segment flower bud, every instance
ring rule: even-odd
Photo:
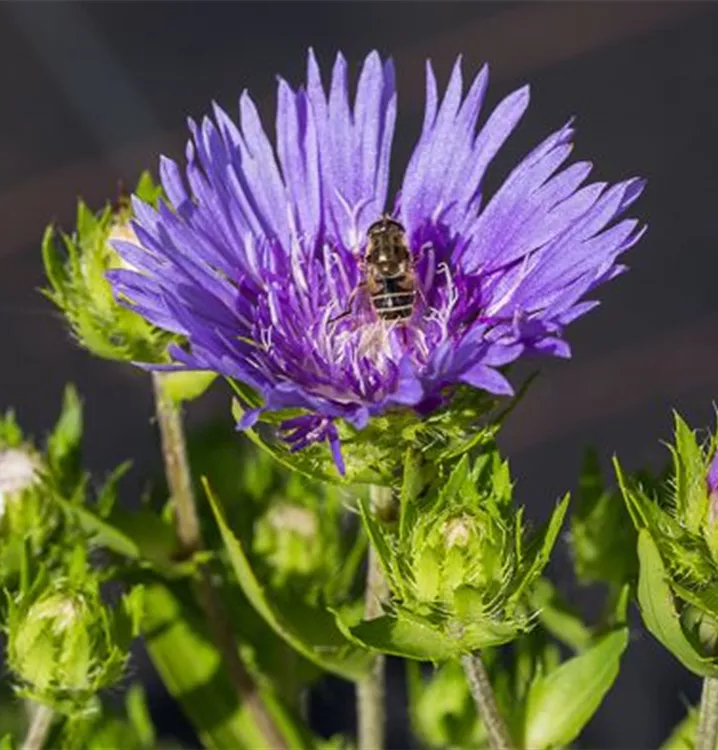
[[[17,500],[25,490],[28,490],[37,483],[37,461],[30,451],[17,448],[0,449],[0,522],[5,515],[7,506]]]
[[[47,495],[47,491],[40,482],[40,475],[43,465],[41,457],[28,445],[24,444],[13,447],[4,447],[0,443],[0,537],[7,541],[28,539],[33,550],[37,552],[51,527],[56,511]],[[7,551],[6,545],[0,555],[3,573],[7,572],[3,553]]]
[[[78,205],[76,230],[72,235],[58,234],[53,226],[48,227],[43,238],[42,249],[46,273],[51,286],[45,293],[64,313],[78,342],[94,354],[107,359],[158,362],[165,360],[165,349],[172,336],[150,324],[136,312],[118,304],[106,275],[110,271],[129,268],[112,246],[115,241],[138,242],[130,223],[132,217],[128,205],[122,205],[115,211],[109,206],[95,216],[81,200]],[[147,177],[143,177],[137,189],[138,194],[151,195],[156,199],[156,190]]]
[[[697,674],[712,676],[718,667],[718,605],[715,594],[718,583],[718,461],[716,457],[717,436],[706,442],[699,441],[699,435],[676,414],[675,441],[669,446],[673,458],[671,470],[666,481],[649,483],[624,475],[617,462],[616,468],[622,493],[639,534],[638,543],[639,571],[638,598],[644,621],[653,635],[689,669]],[[676,627],[676,618],[680,618],[680,628]]]
[[[449,477],[427,492],[420,506],[405,509],[398,536],[387,540],[389,579],[397,619],[405,616],[415,623],[417,618],[452,642],[461,641],[461,649],[472,650],[508,641],[532,627],[534,616],[527,599],[528,590],[547,561],[565,512],[566,502],[562,502],[541,536],[528,542],[535,552],[527,553],[521,512],[512,507],[507,466],[494,451],[488,451],[471,466],[467,457],[463,458]],[[385,528],[386,536],[393,533]]]
[[[322,567],[323,550],[316,517],[310,509],[284,502],[272,506],[259,521],[255,529],[254,550],[269,563],[278,584],[293,576],[311,576],[313,572]]]
[[[505,531],[492,512],[479,508],[462,508],[456,515],[444,516],[447,509],[441,509],[437,514],[428,513],[420,518],[415,528],[412,541],[407,551],[414,573],[416,598],[430,607],[450,608],[456,605],[455,596],[464,586],[477,592],[490,585],[495,575],[501,575],[500,570],[505,541]]]
[[[680,616],[681,623],[686,634],[694,640],[703,654],[713,657],[718,656],[718,620],[707,612],[691,604],[685,606]]]
[[[291,590],[291,596],[310,602],[328,602],[341,601],[346,595],[362,556],[363,540],[355,529],[342,522],[345,512],[341,491],[328,485],[321,485],[294,475],[279,489],[266,510],[255,522],[253,538],[253,551],[265,568],[265,577],[273,588]]]
[[[76,586],[63,579],[38,592],[32,590],[10,601],[8,615],[8,664],[19,682],[18,693],[42,703],[53,706],[60,710],[78,709],[87,704],[97,691],[121,679],[129,645],[127,634],[133,628],[127,624],[128,614],[137,602],[130,597],[124,599],[121,608],[113,612],[101,601],[97,584],[92,580]]]

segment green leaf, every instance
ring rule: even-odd
[[[64,294],[64,287],[67,280],[67,273],[64,264],[64,259],[62,255],[59,251],[55,239],[55,229],[53,225],[48,225],[44,233],[42,241],[42,255],[45,272],[54,291],[47,293],[51,298],[56,295],[61,299]]]
[[[156,741],[155,731],[147,705],[145,690],[141,683],[137,682],[130,687],[125,698],[125,702],[128,719],[141,743],[142,747],[149,749],[154,748]]]
[[[91,536],[94,543],[130,559],[143,560],[152,564],[160,571],[168,575],[185,575],[191,567],[172,561],[176,546],[175,534],[172,528],[148,508],[131,511],[120,507],[113,507],[107,517],[103,518],[88,508],[55,496],[55,500],[61,507],[74,516],[84,531]]]
[[[426,481],[423,470],[423,461],[421,452],[410,446],[406,451],[403,474],[403,482],[400,495],[399,517],[399,536],[403,539],[412,524],[412,520],[418,511],[417,501]]]
[[[486,747],[485,731],[476,714],[475,705],[468,688],[465,674],[459,662],[454,660],[446,662],[433,671],[429,679],[425,681],[418,662],[407,659],[406,663],[412,733],[421,741],[421,746],[440,748],[469,748]]]
[[[636,485],[635,481],[630,481],[628,477],[624,474],[617,457],[613,456],[613,464],[620,490],[625,502],[628,511],[635,528],[639,530],[643,528],[651,528],[653,520],[651,508],[653,504],[650,499],[645,496]]]
[[[194,400],[203,394],[217,377],[217,373],[206,371],[182,371],[173,372],[165,372],[162,376],[162,382],[164,390],[168,397],[176,403]]]
[[[690,533],[698,533],[705,517],[708,501],[705,480],[705,462],[701,448],[697,440],[696,435],[679,415],[675,412],[675,447],[669,446],[673,455],[675,475],[676,514],[683,522]]]
[[[351,629],[352,635],[367,647],[382,653],[423,661],[440,661],[459,656],[462,650],[458,642],[441,634],[429,623],[407,613],[402,613],[400,619],[390,614],[368,621],[364,621]]]
[[[568,492],[557,505],[549,520],[538,533],[533,536],[528,547],[524,572],[520,577],[511,598],[517,600],[526,593],[546,566],[559,533],[566,513],[570,497]]]
[[[573,507],[569,540],[577,578],[582,583],[604,582],[619,587],[634,577],[637,571],[636,544],[636,529],[630,521],[625,504],[617,491],[605,489],[597,454],[590,450],[586,455],[580,479],[578,497]]]
[[[210,749],[271,750],[255,725],[247,707],[240,704],[226,667],[219,652],[213,646],[204,620],[187,594],[187,589],[176,584],[171,587],[158,581],[145,586],[145,616],[144,625],[147,648],[154,665],[168,690],[175,697],[194,726],[204,746]]]
[[[11,734],[5,734],[0,740],[0,750],[13,750],[14,746],[13,738]]]
[[[536,584],[532,593],[531,604],[537,610],[539,619],[544,628],[554,637],[571,648],[575,651],[582,651],[589,645],[593,637],[591,631],[583,622],[579,615],[571,609],[548,579],[542,577]]]
[[[666,648],[688,669],[698,675],[714,677],[718,676],[718,665],[715,660],[707,658],[698,652],[689,640],[683,630],[675,606],[666,570],[657,547],[648,530],[640,529],[638,540],[638,551],[640,566],[638,589],[638,600],[645,625],[655,638]]]
[[[296,472],[310,479],[340,484],[344,483],[338,474],[326,446],[319,444],[314,444],[296,453],[292,453],[279,441],[266,440],[260,430],[254,427],[244,430],[243,434],[256,446],[270,455],[281,465],[291,472]],[[245,410],[239,400],[235,398],[232,402],[231,412],[235,421],[239,422]],[[257,408],[261,403],[246,395],[242,389],[242,398],[253,408]],[[229,381],[237,392],[241,384]],[[277,414],[272,414],[269,418],[274,418]],[[374,481],[375,477],[367,481]]]
[[[47,454],[51,466],[60,475],[70,472],[75,473],[79,465],[79,447],[82,436],[83,422],[82,404],[75,388],[71,385],[67,385],[64,392],[62,408],[59,419],[48,441]]]
[[[490,423],[488,412],[497,401],[483,392],[466,386],[457,388],[445,407],[425,417],[408,408],[399,408],[375,417],[361,431],[341,419],[336,424],[342,443],[342,450],[346,471],[344,476],[339,475],[327,442],[313,444],[293,454],[283,441],[275,438],[282,421],[306,413],[299,409],[262,412],[257,425],[245,431],[247,437],[285,466],[308,477],[342,485],[364,484],[389,485],[401,471],[407,448],[417,449],[428,463],[450,462],[474,448],[493,439],[498,426]],[[256,395],[238,383],[231,383],[238,396],[232,407],[233,415],[238,421],[246,407],[254,408],[262,404]]]
[[[470,473],[471,467],[470,460],[468,455],[463,455],[449,476],[440,493],[437,505],[441,507],[451,504],[451,500],[466,486],[471,490],[474,485],[474,480]]]
[[[149,171],[145,170],[141,174],[134,192],[141,200],[156,208],[159,198],[164,196],[164,192],[162,186],[155,183]]]
[[[3,448],[10,447],[19,447],[23,441],[23,434],[21,429],[16,420],[13,409],[8,409],[4,415],[0,415],[0,444]]]
[[[699,712],[697,708],[690,707],[686,716],[673,730],[669,736],[661,746],[659,750],[695,750],[695,737],[698,725]]]
[[[576,738],[595,712],[618,675],[620,659],[628,643],[628,628],[622,627],[599,639],[595,644],[579,655],[565,662],[547,675],[540,677],[531,685],[527,699],[524,746],[536,750],[566,746]]]
[[[366,498],[359,499],[359,507],[363,524],[370,542],[377,554],[384,575],[387,580],[393,580],[392,562],[393,558],[391,550],[386,540],[382,529],[379,523],[376,519],[371,509],[369,500]]]
[[[338,626],[334,617],[328,610],[309,606],[295,599],[284,601],[277,595],[271,596],[256,577],[240,542],[228,527],[218,500],[204,478],[203,484],[238,582],[255,609],[274,630],[279,635],[305,658],[326,670],[350,680],[358,680],[367,672],[371,660],[368,654],[356,648],[356,644],[349,642]]]

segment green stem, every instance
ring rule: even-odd
[[[41,750],[44,746],[52,724],[54,716],[53,710],[46,706],[39,704],[35,704],[30,717],[30,724],[27,733],[20,750]]]
[[[370,671],[357,685],[358,750],[383,750],[385,744],[385,657],[378,653],[374,658]],[[382,572],[380,561],[375,549],[370,545],[368,553],[368,564],[365,594],[365,608],[364,619],[370,620],[381,616],[383,603],[388,595],[388,588]],[[393,503],[391,488],[372,486],[370,490],[370,495],[373,512],[380,518],[389,516]]]
[[[718,678],[705,677],[703,681],[698,727],[696,737],[695,746],[696,750],[715,750],[718,738]]]
[[[186,444],[180,411],[175,403],[165,392],[162,372],[153,372],[152,376],[157,420],[159,426],[166,477],[173,504],[180,557],[187,558],[203,548],[203,544],[186,448]],[[275,725],[263,702],[257,685],[240,658],[230,620],[225,611],[219,594],[213,585],[209,570],[203,564],[200,568],[195,591],[197,599],[205,615],[215,646],[220,653],[239,698],[247,707],[258,729],[264,737],[268,749],[275,750],[288,750],[286,742]]]
[[[514,746],[506,726],[500,714],[487,672],[479,652],[462,656],[462,662],[478,712],[486,728],[490,747],[494,750],[511,750]]]

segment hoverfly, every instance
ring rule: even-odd
[[[332,320],[335,321],[348,315],[357,292],[366,291],[376,314],[379,318],[389,321],[407,321],[414,311],[417,289],[413,259],[408,245],[405,228],[400,223],[386,214],[367,229],[367,246],[362,265],[363,278],[350,296],[346,311]]]

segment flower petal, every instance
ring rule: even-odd
[[[320,147],[320,158],[323,189],[322,197],[328,234],[348,249],[354,249],[362,241],[367,228],[385,210],[390,151],[396,115],[396,101],[394,67],[391,61],[382,64],[379,54],[373,51],[366,59],[360,75],[354,111],[350,109],[346,62],[342,54],[338,55],[334,66],[328,99],[323,88],[316,57],[309,51],[307,93],[314,115]]]

